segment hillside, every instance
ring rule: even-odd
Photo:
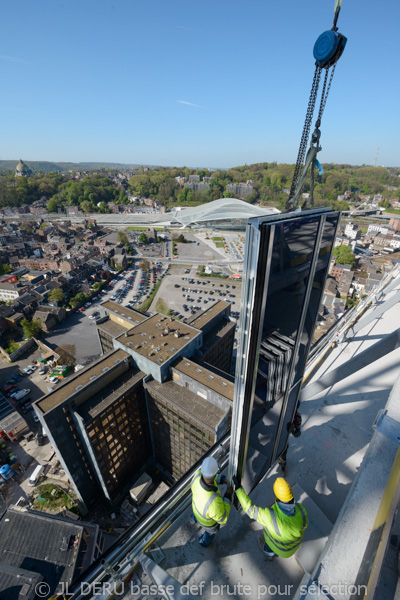
[[[39,161],[30,161],[23,159],[26,164],[34,171],[49,172],[59,172],[71,170],[77,171],[84,170],[113,169],[124,170],[136,169],[144,165],[132,164],[126,164],[102,162],[85,162],[79,163]],[[0,160],[0,171],[14,171],[19,160]],[[154,168],[154,166],[149,166],[149,168]]]

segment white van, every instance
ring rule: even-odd
[[[35,486],[39,479],[44,469],[44,466],[40,465],[37,465],[30,478],[28,484],[28,486]]]

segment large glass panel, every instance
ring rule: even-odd
[[[254,302],[250,309],[253,315],[253,322],[249,334],[248,357],[245,381],[244,405],[252,412],[246,419],[250,429],[247,441],[239,450],[239,459],[247,457],[245,465],[238,469],[247,491],[253,488],[286,446],[290,426],[294,413],[329,264],[329,260],[336,230],[338,214],[323,210],[307,215],[283,215],[282,221],[266,219],[259,223],[260,241]],[[327,220],[321,233],[321,220]]]

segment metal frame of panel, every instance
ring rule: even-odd
[[[279,294],[280,272],[285,283],[285,258],[283,254],[288,246],[286,235],[290,234],[294,240],[293,231],[299,226],[299,240],[301,241],[301,226],[309,230],[305,245],[306,253],[300,256],[298,270],[296,266],[296,259],[290,261],[290,275],[298,285],[296,312],[293,321],[297,333],[289,345],[284,337],[278,342],[273,331],[270,337],[270,344],[266,343],[261,352],[268,367],[268,357],[277,356],[276,363],[271,366],[271,373],[275,372],[285,386],[275,407],[275,419],[279,422],[274,430],[273,451],[267,458],[260,452],[258,466],[261,476],[250,483],[251,490],[286,447],[289,433],[285,431],[284,424],[294,416],[309,348],[328,271],[340,214],[330,209],[314,209],[306,212],[276,215],[250,219],[246,230],[245,280],[242,290],[238,348],[236,365],[234,403],[232,419],[230,459],[228,473],[229,481],[236,472],[240,480],[244,477],[253,417],[255,394],[263,330],[265,336],[266,326],[264,319],[268,299],[272,302]],[[266,419],[269,411],[261,403],[260,409]],[[268,387],[276,392],[279,387],[276,380]],[[283,364],[289,354],[292,345],[290,366]],[[322,261],[316,281],[317,264],[322,256]],[[329,238],[322,249],[323,234]],[[274,284],[279,287],[271,292]],[[301,359],[299,352],[303,343]],[[275,268],[275,273],[271,274],[271,268]],[[261,430],[264,424],[258,423]],[[280,335],[277,328],[276,337]]]

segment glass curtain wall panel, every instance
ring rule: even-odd
[[[315,209],[302,213],[295,213],[253,218],[248,221],[246,236],[245,276],[242,292],[238,352],[236,364],[234,406],[232,421],[232,438],[229,474],[238,473],[247,491],[251,491],[286,448],[288,443],[289,428],[295,414],[303,376],[327,276],[340,213],[327,209]]]

